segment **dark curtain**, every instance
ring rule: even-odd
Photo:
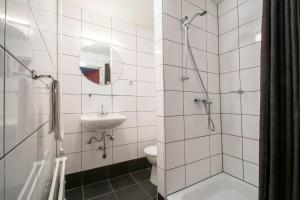
[[[299,118],[299,93],[300,88],[299,83],[299,61],[300,57],[299,52],[300,0],[263,0],[262,34],[261,61],[261,105],[260,128],[260,179],[259,200],[300,200],[300,131],[299,127],[300,123]]]

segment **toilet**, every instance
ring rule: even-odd
[[[147,160],[152,164],[151,175],[150,180],[152,184],[157,185],[157,145],[152,145],[154,146],[149,146],[144,149],[144,152],[146,155]]]

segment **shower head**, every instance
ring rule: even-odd
[[[201,12],[199,12],[197,13],[192,16],[190,20],[189,21],[187,16],[185,16],[185,17],[181,19],[181,23],[185,26],[187,26],[191,24],[194,19],[198,16],[203,16],[207,14],[207,11],[205,10]]]

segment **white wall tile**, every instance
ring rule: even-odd
[[[63,35],[76,37],[80,37],[81,35],[81,21],[67,17],[62,17],[62,30],[61,30]]]
[[[236,8],[232,10],[225,14],[219,18],[219,33],[220,35],[225,33],[229,31],[238,27],[238,13]]]
[[[219,75],[217,74],[213,74],[209,73],[208,76],[208,92],[214,93],[218,93],[220,92],[219,85]]]
[[[253,68],[242,70],[240,71],[241,83],[241,89],[245,91],[256,91],[260,90],[260,68],[258,67],[254,68]]]
[[[262,16],[262,1],[260,0],[250,0],[239,6],[239,24],[241,25],[246,23],[250,21],[258,18]]]
[[[113,163],[117,163],[129,160],[137,159],[137,144],[131,144],[127,145],[119,146],[113,148]]]
[[[203,137],[187,140],[185,140],[185,162],[188,163],[194,162],[205,158],[209,157],[209,136],[205,136],[207,137]]]
[[[219,45],[218,44],[218,36],[208,33],[207,34],[207,51],[213,53],[218,54]]]
[[[182,91],[183,89],[183,84],[181,80],[182,75],[182,71],[183,69],[178,67],[174,67],[169,65],[164,65],[164,72],[163,70],[164,82],[165,82],[164,87],[165,90],[173,90]]]
[[[143,67],[137,67],[137,80],[140,81],[155,82],[155,69],[151,68]]]
[[[156,113],[154,112],[139,112],[137,113],[138,119],[137,117],[138,126],[151,126],[156,124]]]
[[[133,81],[123,80],[119,80],[115,82],[112,85],[113,94],[116,95],[125,95],[136,96],[136,92],[137,82]]]
[[[166,144],[159,142],[157,142],[157,164],[158,168],[163,169],[165,169],[166,165],[165,167],[166,163],[165,161],[166,155],[165,155],[166,153],[165,146]]]
[[[233,135],[241,136],[241,115],[231,114],[222,114],[222,129],[223,133],[227,133]]]
[[[137,96],[152,97],[156,96],[155,95],[155,83],[142,82],[138,82],[137,85]]]
[[[228,113],[241,114],[241,112],[240,95],[235,93],[229,93],[227,94],[222,94],[221,97],[222,97],[221,106],[222,110],[220,111],[223,113]]]
[[[166,169],[171,169],[177,167],[178,167],[184,164],[184,141],[178,141],[180,142],[175,142],[166,144],[166,164]]]
[[[256,42],[260,42],[261,40],[261,19],[258,19],[240,27],[239,32],[239,44],[241,47],[244,46],[252,44]]]
[[[180,19],[181,15],[181,0],[163,0],[163,4],[162,7],[163,13],[169,14],[170,15],[178,19]]]
[[[176,116],[172,117],[165,117],[165,137],[166,142],[172,142],[182,140],[184,139],[184,133],[185,135],[184,129],[184,125],[183,116]]]
[[[218,5],[218,12],[219,16],[221,16],[225,14],[227,12],[235,7],[237,7],[237,0],[227,0],[220,2]]]
[[[156,130],[155,126],[148,126],[146,127],[138,127],[138,142],[152,141],[156,139]]]
[[[64,17],[65,16],[77,19],[81,19],[81,8],[78,6],[76,6],[72,4],[68,1],[64,0],[63,3],[63,9],[62,13]]]
[[[259,163],[259,142],[256,140],[248,139],[244,138],[243,141],[243,159],[250,162],[257,164]]]
[[[154,55],[152,54],[147,53],[137,52],[137,65],[147,67],[154,68],[155,65],[154,60]]]
[[[259,166],[251,163],[245,162],[244,163],[244,177],[245,181],[254,185],[258,187],[259,185]]]
[[[132,96],[114,96],[113,99],[113,106],[114,112],[121,112],[132,111],[136,111],[136,97]]]
[[[164,64],[166,64],[176,66],[182,66],[182,45],[171,41],[165,40],[163,42],[163,60]]]
[[[226,93],[234,91],[238,91],[236,90],[240,89],[240,83],[239,72],[229,72],[231,73],[221,74],[220,77],[220,81],[221,89],[220,87],[221,93]]]
[[[258,115],[260,114],[260,92],[246,92],[241,96],[242,112],[243,114],[247,114]]]
[[[238,48],[238,31],[239,30],[235,29],[231,31],[226,33],[226,34],[220,36],[219,39],[219,51],[220,53],[224,53],[229,51],[234,50]]]
[[[113,141],[113,145],[115,146],[127,144],[136,143],[137,141],[137,128],[123,128],[121,129],[114,129],[113,132],[114,139]]]
[[[207,49],[206,45],[206,40],[207,40],[207,42],[210,41],[210,43],[214,46],[210,47],[212,46],[208,46],[213,49],[208,49],[212,52],[216,52],[212,50],[215,50],[216,44],[215,38],[213,39],[212,40],[213,36],[209,38],[207,38],[206,33],[206,32],[201,29],[191,26],[189,28],[189,38],[190,44],[191,46],[202,50],[206,50]]]
[[[224,153],[238,158],[242,158],[242,138],[240,137],[228,135],[224,134],[222,138],[223,140],[223,151]]]
[[[259,140],[259,116],[247,115],[243,115],[242,117],[243,135],[245,137]]]
[[[206,5],[206,0],[188,0],[188,3],[189,2],[190,2],[195,5],[199,7],[203,10],[205,9]],[[187,0],[184,0],[186,1],[187,1]]]
[[[132,50],[126,49],[119,47],[113,46],[113,50],[114,50],[120,55],[121,59],[124,64],[135,65],[137,64],[137,57],[136,52]]]
[[[217,17],[212,15],[208,13],[207,16],[207,31],[216,35],[220,34],[219,33],[218,28],[218,19]]]
[[[207,115],[193,115],[189,116],[185,116],[184,118],[185,120],[185,139],[193,138],[203,136],[208,135],[208,119]]]
[[[64,133],[76,133],[81,131],[81,123],[80,116],[82,115],[78,114],[64,114],[63,117],[63,125]]]
[[[166,183],[167,189],[166,187],[167,193],[168,194],[170,194],[182,189],[185,187],[185,167],[180,167],[178,168],[177,168],[170,170],[166,172]]]
[[[186,166],[186,185],[189,186],[198,182],[209,177],[210,175],[210,160],[209,158],[193,163],[192,163]]]
[[[72,133],[74,134],[69,134],[65,135],[63,142],[62,141],[62,146],[66,154],[70,153],[74,153],[82,151],[81,150],[81,133]]]
[[[233,51],[220,55],[220,73],[224,73],[228,72],[235,71],[239,70],[239,52],[240,51],[237,50]]]
[[[141,26],[137,26],[137,36],[140,37],[146,38],[153,41],[154,39],[154,31],[152,30]]]
[[[136,35],[136,25],[132,24],[128,22],[123,21],[115,18],[112,18],[112,29],[120,31],[131,34]]]
[[[75,153],[71,154],[67,154],[66,171],[67,174],[70,174],[74,173],[79,172],[82,170],[81,165],[81,153]]]
[[[216,3],[212,0],[206,0],[206,7],[207,11],[215,16],[217,16],[217,3]]]
[[[222,167],[222,155],[216,155],[218,156],[211,157],[211,175],[214,175],[222,172],[223,168]]]
[[[69,94],[80,94],[81,92],[81,76],[67,75],[62,75],[61,82],[62,93]],[[70,84],[71,83],[73,84]]]
[[[137,97],[137,111],[152,111],[156,110],[155,97]]]
[[[255,43],[255,44],[244,47],[240,49],[240,68],[242,69],[251,67],[260,66],[260,48],[261,44],[259,43]]]
[[[82,26],[82,37],[86,39],[96,40],[97,41],[101,41],[109,43],[111,40],[111,30],[107,28],[91,24],[85,23],[83,21]]]
[[[164,24],[163,33],[163,37],[166,39],[174,41],[180,43],[182,43],[182,27],[180,22],[181,21],[177,19],[169,16],[165,14],[163,14],[163,26]]]
[[[82,75],[79,67],[79,57],[74,56],[62,55],[61,58],[61,69],[63,74]]]
[[[62,97],[62,105],[63,113],[81,113],[81,96],[79,95],[71,95],[63,94]]]
[[[142,52],[146,52],[149,53],[154,54],[154,41],[152,40],[142,38],[138,37],[137,40],[137,50]]]
[[[218,55],[213,54],[209,53],[207,55],[207,64],[208,66],[207,71],[210,72],[215,73],[219,73],[219,59]]]
[[[82,11],[82,19],[83,21],[97,25],[102,26],[109,28],[111,27],[111,17],[108,17],[95,12],[88,9],[83,8]]]
[[[62,41],[61,46],[62,50],[62,54],[77,56],[79,56],[79,54],[81,46],[80,40],[81,39],[72,37],[66,36],[62,36]]]
[[[165,104],[164,107],[165,115],[167,116],[178,115],[182,115],[183,113],[183,92],[169,91],[165,91],[164,100]]]
[[[136,50],[137,43],[136,38],[136,36],[113,30],[112,33],[112,43],[117,45],[118,46],[125,48],[132,49],[132,50]]]
[[[242,179],[243,177],[243,164],[242,160],[229,156],[225,155],[223,155],[223,162],[224,172],[225,172],[238,178]]]
[[[210,155],[216,155],[222,153],[222,141],[221,134],[217,134],[215,135],[211,135],[210,138]]]

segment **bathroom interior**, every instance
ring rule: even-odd
[[[0,200],[208,200],[300,200],[299,132],[300,128],[299,49],[300,3],[295,0],[274,1],[266,0],[0,0],[0,121]]]

